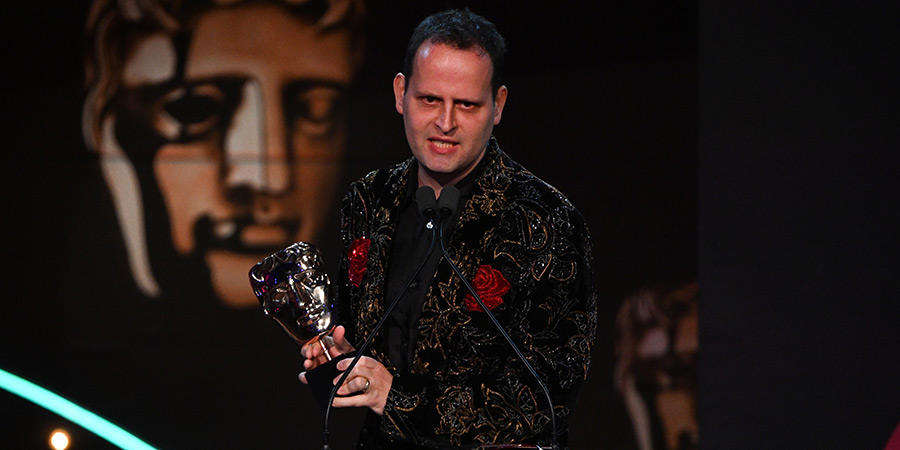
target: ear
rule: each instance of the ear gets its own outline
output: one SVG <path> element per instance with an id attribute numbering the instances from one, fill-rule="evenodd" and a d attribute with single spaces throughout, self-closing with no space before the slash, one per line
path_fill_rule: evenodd
<path id="1" fill-rule="evenodd" d="M 405 93 L 405 84 L 406 82 L 405 77 L 402 73 L 398 73 L 395 77 L 393 83 L 393 87 L 395 99 L 395 107 L 398 113 L 403 114 L 403 97 Z"/>
<path id="2" fill-rule="evenodd" d="M 506 85 L 501 85 L 498 89 L 497 93 L 494 100 L 494 125 L 498 125 L 500 122 L 502 116 L 502 112 L 507 98 L 508 92 Z"/>

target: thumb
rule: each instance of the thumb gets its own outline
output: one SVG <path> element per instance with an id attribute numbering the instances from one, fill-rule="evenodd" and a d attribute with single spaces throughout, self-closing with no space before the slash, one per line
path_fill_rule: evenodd
<path id="1" fill-rule="evenodd" d="M 346 330 L 344 326 L 337 326 L 334 331 L 332 335 L 335 345 L 340 351 L 345 353 L 353 350 L 353 348 L 346 339 Z"/>

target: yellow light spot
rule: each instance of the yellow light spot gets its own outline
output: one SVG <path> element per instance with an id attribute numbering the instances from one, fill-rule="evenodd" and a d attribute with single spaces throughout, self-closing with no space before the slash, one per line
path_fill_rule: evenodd
<path id="1" fill-rule="evenodd" d="M 50 443 L 51 447 L 55 450 L 63 450 L 68 448 L 70 443 L 69 436 L 67 432 L 61 429 L 57 429 L 52 432 L 50 438 Z"/>

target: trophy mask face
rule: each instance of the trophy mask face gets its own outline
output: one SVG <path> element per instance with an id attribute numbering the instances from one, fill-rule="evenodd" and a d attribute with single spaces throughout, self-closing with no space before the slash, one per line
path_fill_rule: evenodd
<path id="1" fill-rule="evenodd" d="M 319 251 L 313 246 L 304 242 L 299 242 L 266 258 L 251 269 L 250 278 L 251 285 L 265 314 L 274 319 L 289 336 L 301 346 L 316 338 L 329 332 L 333 329 L 332 306 L 329 301 L 330 280 L 323 267 Z"/>

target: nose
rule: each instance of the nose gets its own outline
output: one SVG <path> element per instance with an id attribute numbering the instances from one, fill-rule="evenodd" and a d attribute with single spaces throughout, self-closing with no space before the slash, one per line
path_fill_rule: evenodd
<path id="1" fill-rule="evenodd" d="M 442 107 L 435 124 L 444 134 L 448 134 L 456 128 L 455 108 L 452 102 L 445 102 Z"/>
<path id="2" fill-rule="evenodd" d="M 289 152 L 286 135 L 286 126 L 280 98 L 280 92 L 265 92 L 258 81 L 249 81 L 244 86 L 241 100 L 226 136 L 224 152 L 225 163 L 224 172 L 226 188 L 245 191 L 250 190 L 259 194 L 276 196 L 287 192 L 291 187 Z"/>

